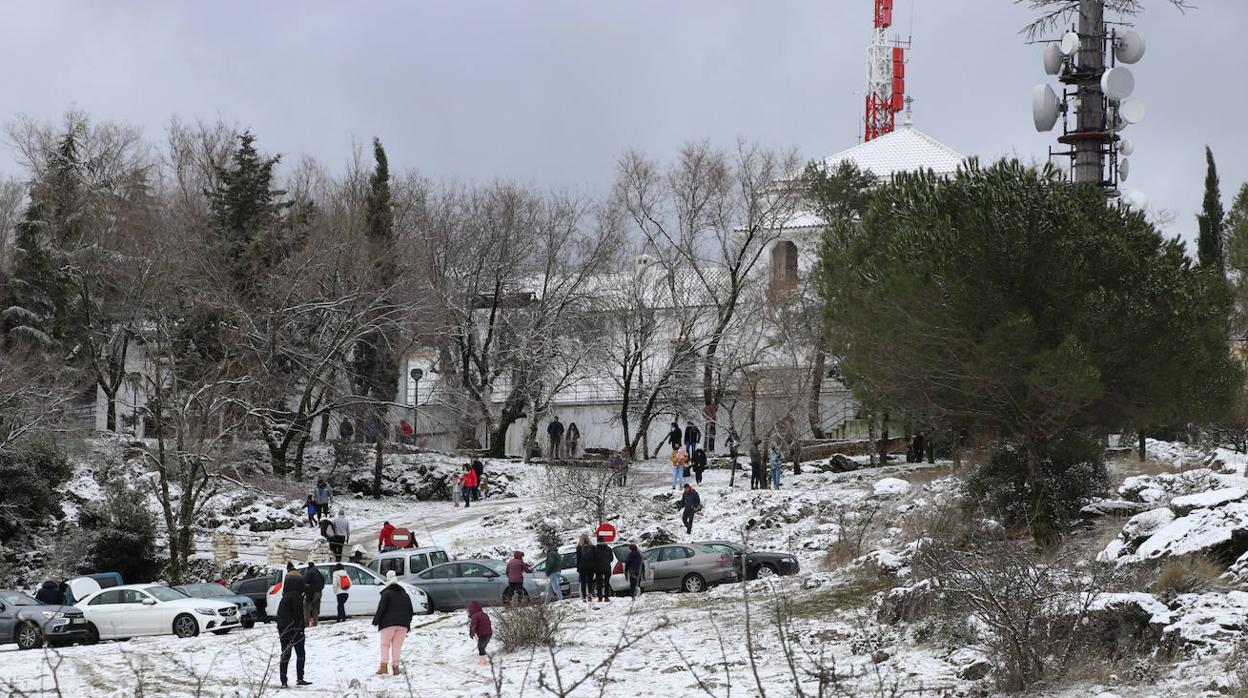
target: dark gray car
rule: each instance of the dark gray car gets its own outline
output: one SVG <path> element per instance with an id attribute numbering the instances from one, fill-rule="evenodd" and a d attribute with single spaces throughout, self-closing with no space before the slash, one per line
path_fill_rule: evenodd
<path id="1" fill-rule="evenodd" d="M 240 622 L 243 628 L 248 629 L 254 626 L 260 618 L 257 605 L 248 595 L 239 594 L 229 588 L 217 583 L 197 583 L 175 586 L 174 588 L 191 597 L 211 599 L 235 604 L 239 612 Z"/>
<path id="2" fill-rule="evenodd" d="M 25 593 L 8 590 L 0 590 L 0 643 L 15 642 L 20 649 L 34 649 L 40 647 L 46 642 L 54 646 L 62 646 L 77 642 L 90 642 L 89 625 L 81 611 L 73 606 L 45 605 Z"/>
<path id="3" fill-rule="evenodd" d="M 698 543 L 660 545 L 644 552 L 645 559 L 653 566 L 654 580 L 644 585 L 645 591 L 668 591 L 677 590 L 689 592 L 705 591 L 711 585 L 737 581 L 740 577 L 734 566 L 733 556 Z"/>
<path id="4" fill-rule="evenodd" d="M 483 605 L 501 605 L 511 601 L 506 574 L 506 563 L 492 559 L 469 559 L 435 565 L 417 574 L 406 576 L 403 580 L 423 590 L 427 595 L 432 609 L 444 611 L 466 607 L 469 601 L 478 601 Z M 521 600 L 545 598 L 549 589 L 544 579 L 538 580 L 531 574 L 525 574 Z M 565 578 L 561 587 L 566 597 L 571 592 Z"/>

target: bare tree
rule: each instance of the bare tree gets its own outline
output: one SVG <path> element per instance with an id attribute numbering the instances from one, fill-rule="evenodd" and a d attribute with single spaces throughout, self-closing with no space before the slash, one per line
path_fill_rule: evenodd
<path id="1" fill-rule="evenodd" d="M 1081 2 L 1086 2 L 1090 0 L 1015 0 L 1016 4 L 1021 4 L 1039 12 L 1038 17 L 1027 25 L 1022 31 L 1030 38 L 1034 38 L 1064 22 L 1080 11 Z M 1127 16 L 1135 15 L 1143 10 L 1143 3 L 1139 0 L 1095 0 L 1102 3 L 1105 9 Z M 1188 0 L 1167 0 L 1181 12 L 1196 7 Z"/>
<path id="2" fill-rule="evenodd" d="M 686 145 L 676 162 L 665 171 L 638 153 L 628 153 L 621 159 L 615 191 L 618 201 L 668 272 L 693 279 L 698 303 L 706 306 L 706 318 L 699 318 L 699 351 L 702 367 L 702 398 L 707 446 L 714 449 L 717 412 L 730 382 L 717 376 L 728 368 L 721 362 L 721 351 L 748 289 L 759 281 L 755 272 L 761 257 L 781 235 L 786 222 L 790 220 L 800 197 L 796 189 L 777 184 L 792 178 L 800 169 L 795 153 L 776 153 L 741 142 L 731 154 L 716 150 L 706 143 Z"/>

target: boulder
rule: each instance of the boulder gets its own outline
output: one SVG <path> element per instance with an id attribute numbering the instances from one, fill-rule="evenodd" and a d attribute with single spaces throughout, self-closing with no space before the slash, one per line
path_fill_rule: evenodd
<path id="1" fill-rule="evenodd" d="M 834 454 L 827 460 L 827 469 L 833 472 L 849 472 L 859 469 L 859 464 L 847 455 L 841 454 Z"/>
<path id="2" fill-rule="evenodd" d="M 1172 620 L 1168 607 L 1153 595 L 1140 592 L 1102 593 L 1093 598 L 1089 604 L 1082 624 L 1085 631 L 1092 633 L 1097 647 L 1104 649 L 1110 657 L 1116 659 L 1135 654 L 1148 654 L 1161 642 L 1165 626 Z"/>
<path id="3" fill-rule="evenodd" d="M 909 491 L 911 487 L 910 483 L 904 480 L 896 478 L 885 478 L 878 481 L 874 484 L 873 491 L 874 495 L 878 497 L 887 497 L 903 495 Z"/>
<path id="4" fill-rule="evenodd" d="M 1193 647 L 1223 645 L 1233 646 L 1244 637 L 1244 632 L 1248 625 L 1248 593 L 1240 591 L 1210 592 L 1198 594 L 1181 594 L 1175 598 L 1171 621 L 1164 629 L 1166 643 L 1172 652 Z"/>
<path id="5" fill-rule="evenodd" d="M 957 677 L 970 681 L 978 681 L 986 677 L 991 671 L 993 665 L 984 653 L 974 648 L 964 647 L 953 651 L 945 660 L 957 668 Z"/>
<path id="6" fill-rule="evenodd" d="M 930 579 L 925 579 L 911 585 L 892 588 L 884 594 L 877 613 L 877 620 L 882 623 L 892 625 L 903 621 L 907 622 L 915 620 L 926 614 L 938 598 L 938 591 Z"/>
<path id="7" fill-rule="evenodd" d="M 1224 561 L 1229 564 L 1248 551 L 1248 502 L 1237 501 L 1215 508 L 1197 509 L 1166 524 L 1141 543 L 1135 553 L 1135 559 L 1149 560 L 1195 554 Z"/>
<path id="8" fill-rule="evenodd" d="M 1148 505 L 1138 502 L 1133 502 L 1123 499 L 1103 499 L 1083 506 L 1080 513 L 1085 518 L 1091 518 L 1117 516 L 1132 516 L 1148 509 Z"/>
<path id="9" fill-rule="evenodd" d="M 1170 507 L 1176 515 L 1183 516 L 1197 509 L 1217 507 L 1225 504 L 1243 499 L 1248 495 L 1248 489 L 1232 487 L 1194 494 L 1181 496 L 1171 499 Z"/>

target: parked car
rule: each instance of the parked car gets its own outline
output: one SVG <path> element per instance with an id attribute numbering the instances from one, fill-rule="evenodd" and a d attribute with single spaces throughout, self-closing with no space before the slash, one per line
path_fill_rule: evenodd
<path id="1" fill-rule="evenodd" d="M 425 591 L 429 598 L 432 609 L 444 611 L 466 607 L 469 601 L 478 601 L 483 605 L 500 605 L 512 601 L 512 593 L 508 588 L 505 562 L 493 559 L 468 559 L 436 565 L 410 578 L 411 583 Z M 550 589 L 544 577 L 540 579 L 531 574 L 525 574 L 521 599 L 545 599 Z M 569 581 L 565 578 L 560 586 L 566 596 L 570 594 Z"/>
<path id="2" fill-rule="evenodd" d="M 774 575 L 785 576 L 797 574 L 800 570 L 796 556 L 786 553 L 767 551 L 748 551 L 740 545 L 726 541 L 705 541 L 700 544 L 734 557 L 734 567 L 740 574 L 743 570 L 742 563 L 744 559 L 744 571 L 746 579 L 755 579 Z"/>
<path id="3" fill-rule="evenodd" d="M 101 589 L 115 587 L 126 583 L 118 572 L 107 572 L 82 575 L 66 580 L 65 595 L 65 605 L 74 605 L 82 598 Z"/>
<path id="4" fill-rule="evenodd" d="M 267 609 L 268 590 L 277 583 L 278 577 L 271 574 L 249 577 L 237 581 L 231 586 L 231 590 L 240 596 L 244 596 L 252 600 L 255 606 L 258 620 L 264 622 L 269 620 Z"/>
<path id="5" fill-rule="evenodd" d="M 123 585 L 101 590 L 84 597 L 77 605 L 86 616 L 92 641 L 102 639 L 123 639 L 137 636 L 173 634 L 183 638 L 194 637 L 205 629 L 221 635 L 241 625 L 236 604 L 212 599 L 193 598 L 178 590 L 162 585 Z"/>
<path id="6" fill-rule="evenodd" d="M 348 592 L 349 596 L 345 608 L 346 616 L 371 616 L 375 614 L 385 579 L 373 571 L 357 564 L 343 562 L 343 566 L 351 582 Z M 335 595 L 330 587 L 334 563 L 325 563 L 315 565 L 326 579 L 326 588 L 322 595 L 319 615 L 323 618 L 335 618 L 337 613 L 337 604 Z M 430 601 L 425 592 L 408 582 L 399 582 L 411 599 L 414 612 L 418 614 L 432 613 Z M 267 607 L 277 609 L 280 600 L 285 568 L 274 569 L 275 584 L 267 591 Z"/>
<path id="7" fill-rule="evenodd" d="M 380 553 L 368 563 L 367 567 L 383 577 L 391 570 L 395 571 L 398 577 L 403 578 L 413 576 L 434 565 L 440 564 L 450 561 L 449 555 L 443 548 L 435 546 L 425 546 L 420 548 L 397 549 Z"/>
<path id="8" fill-rule="evenodd" d="M 217 583 L 197 583 L 175 586 L 173 588 L 191 597 L 218 600 L 235 604 L 239 611 L 240 625 L 248 630 L 254 626 L 259 617 L 257 606 L 253 600 L 247 596 L 238 594 L 227 587 Z"/>
<path id="9" fill-rule="evenodd" d="M 624 572 L 624 561 L 628 558 L 628 542 L 618 542 L 612 544 L 615 561 L 609 581 L 613 593 L 617 595 L 628 592 L 629 584 Z M 571 596 L 580 597 L 580 584 L 579 573 L 576 568 L 576 546 L 565 546 L 558 549 L 561 559 L 561 573 L 563 577 L 570 585 L 570 593 L 565 591 L 565 597 Z M 549 574 L 544 558 L 534 569 L 540 579 L 545 579 Z"/>
<path id="10" fill-rule="evenodd" d="M 644 558 L 654 567 L 654 580 L 642 586 L 644 590 L 666 591 L 677 590 L 692 592 L 704 591 L 711 585 L 737 581 L 740 577 L 734 568 L 733 556 L 698 543 L 660 545 L 645 551 Z"/>
<path id="11" fill-rule="evenodd" d="M 0 590 L 0 643 L 14 642 L 22 650 L 40 648 L 45 642 L 57 646 L 90 641 L 88 626 L 82 611 L 72 606 L 54 605 L 45 605 L 25 593 L 9 590 Z"/>

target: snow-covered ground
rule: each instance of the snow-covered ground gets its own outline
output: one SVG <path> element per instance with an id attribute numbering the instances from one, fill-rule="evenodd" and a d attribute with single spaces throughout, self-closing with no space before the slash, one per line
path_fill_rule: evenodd
<path id="1" fill-rule="evenodd" d="M 782 489 L 750 491 L 747 477 L 729 489 L 727 470 L 709 470 L 700 491 L 706 506 L 690 536 L 682 528 L 664 463 L 637 464 L 630 479 L 632 490 L 613 519 L 623 539 L 643 541 L 669 536 L 679 541 L 748 538 L 750 547 L 791 552 L 801 560 L 800 575 L 715 587 L 705 594 L 654 593 L 604 604 L 564 601 L 554 608 L 563 617 L 554 659 L 545 650 L 506 652 L 492 644 L 493 667 L 477 668 L 464 611 L 420 617 L 404 645 L 404 676 L 373 676 L 378 664 L 377 634 L 365 618 L 308 629 L 308 688 L 287 690 L 290 695 L 463 696 L 545 694 L 541 686 L 568 685 L 590 675 L 571 695 L 639 696 L 758 695 L 760 682 L 768 696 L 796 695 L 794 673 L 808 693 L 816 692 L 815 663 L 835 667 L 836 695 L 891 695 L 894 687 L 913 695 L 991 695 L 991 682 L 964 670 L 983 660 L 983 648 L 972 642 L 957 647 L 919 641 L 911 627 L 878 623 L 874 609 L 889 584 L 865 583 L 853 564 L 826 565 L 827 552 L 847 527 L 869 515 L 873 522 L 863 551 L 876 567 L 898 567 L 906 549 L 903 532 L 907 516 L 921 515 L 924 506 L 949 498 L 957 482 L 948 463 L 887 466 L 844 473 L 785 474 Z M 23 653 L 11 645 L 0 646 L 0 689 L 21 695 L 112 696 L 258 696 L 277 686 L 277 634 L 272 625 L 185 640 L 163 637 Z M 491 460 L 486 475 L 508 480 L 508 497 L 493 497 L 469 508 L 399 497 L 375 500 L 339 495 L 353 525 L 352 539 L 370 550 L 382 520 L 412 528 L 422 544 L 443 545 L 454 557 L 503 556 L 516 549 L 539 555 L 535 523 L 555 520 L 567 544 L 592 527 L 585 512 L 557 508 L 545 494 L 544 466 Z M 1248 627 L 1248 595 L 1235 592 L 1182 600 L 1183 611 L 1170 620 L 1197 634 L 1222 629 L 1217 641 L 1154 667 L 1147 682 L 1114 674 L 1089 678 L 1047 695 L 1140 697 L 1158 695 L 1198 696 L 1231 682 L 1229 658 L 1240 627 Z M 1163 491 L 1148 501 L 1176 505 L 1188 514 L 1237 505 L 1239 493 L 1200 494 L 1240 483 L 1213 476 L 1243 477 L 1243 458 L 1221 453 L 1222 463 L 1197 485 L 1193 475 L 1154 474 L 1125 483 L 1123 498 L 1144 506 L 1131 492 Z M 298 502 L 277 497 L 251 497 L 241 513 L 224 518 L 216 529 L 243 532 L 242 520 L 258 516 L 299 518 Z M 1191 450 L 1167 446 L 1160 456 L 1163 470 L 1199 469 L 1201 456 Z M 278 530 L 297 554 L 316 538 L 312 528 Z M 461 460 L 423 453 L 417 457 L 449 469 Z M 1108 540 L 1127 518 L 1099 519 Z M 262 562 L 263 545 L 239 550 L 244 561 Z M 1154 534 L 1172 523 L 1155 513 L 1148 532 Z M 785 661 L 784 643 L 795 648 L 796 670 Z M 1217 624 L 1230 617 L 1241 624 L 1232 630 Z"/>

